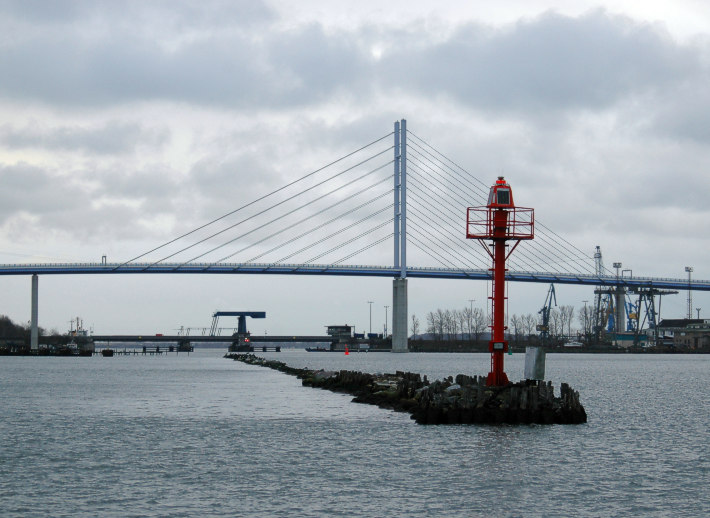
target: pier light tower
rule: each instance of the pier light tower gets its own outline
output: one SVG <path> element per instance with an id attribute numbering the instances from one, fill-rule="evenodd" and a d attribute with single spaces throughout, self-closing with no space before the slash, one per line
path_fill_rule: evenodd
<path id="1" fill-rule="evenodd" d="M 469 207 L 467 211 L 467 239 L 478 239 L 493 261 L 492 278 L 492 332 L 489 347 L 491 354 L 491 369 L 487 379 L 487 386 L 503 386 L 509 382 L 504 369 L 504 353 L 508 351 L 508 343 L 505 339 L 505 274 L 506 270 L 505 261 L 522 240 L 534 239 L 534 209 L 514 206 L 512 189 L 501 175 L 491 188 L 487 206 Z M 516 241 L 508 252 L 506 241 Z M 491 240 L 492 244 L 486 246 L 482 240 Z"/>

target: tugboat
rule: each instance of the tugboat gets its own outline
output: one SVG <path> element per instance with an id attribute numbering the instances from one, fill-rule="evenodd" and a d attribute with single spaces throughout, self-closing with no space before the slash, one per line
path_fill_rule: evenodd
<path id="1" fill-rule="evenodd" d="M 114 355 L 114 351 L 113 350 L 109 348 L 106 348 L 101 350 L 101 353 L 103 357 L 111 357 Z"/>

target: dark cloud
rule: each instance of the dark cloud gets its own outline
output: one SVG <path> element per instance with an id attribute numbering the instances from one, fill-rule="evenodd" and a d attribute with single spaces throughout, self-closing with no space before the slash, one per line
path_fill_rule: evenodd
<path id="1" fill-rule="evenodd" d="M 94 153 L 99 155 L 129 153 L 133 152 L 137 147 L 146 146 L 158 148 L 168 140 L 169 134 L 167 130 L 151 130 L 134 123 L 123 123 L 115 121 L 110 121 L 99 126 L 71 126 L 49 127 L 36 123 L 22 127 L 15 127 L 8 124 L 0 127 L 0 145 L 10 149 L 41 149 L 53 151 L 74 151 Z"/>
<path id="2" fill-rule="evenodd" d="M 180 204 L 175 195 L 180 189 L 179 182 L 167 171 L 128 172 L 115 169 L 73 171 L 68 174 L 60 174 L 54 169 L 48 169 L 23 163 L 0 167 L 0 226 L 11 230 L 12 237 L 20 241 L 40 240 L 50 235 L 60 234 L 69 236 L 82 242 L 104 239 L 124 239 L 142 236 L 152 236 L 157 239 L 174 230 L 152 223 L 162 217 L 172 221 L 176 214 L 180 214 Z"/>
<path id="3" fill-rule="evenodd" d="M 148 6 L 137 19 L 145 25 L 136 29 L 104 18 L 108 30 L 99 36 L 78 32 L 68 37 L 66 30 L 47 30 L 30 39 L 20 39 L 0 50 L 0 68 L 9 71 L 0 87 L 3 96 L 35 99 L 51 103 L 82 105 L 109 105 L 125 102 L 160 99 L 241 108 L 301 106 L 343 96 L 365 99 L 373 94 L 375 83 L 385 92 L 394 89 L 426 96 L 441 94 L 478 109 L 490 111 L 592 109 L 606 108 L 625 98 L 665 89 L 694 79 L 703 71 L 696 48 L 675 42 L 660 28 L 598 11 L 576 18 L 549 13 L 496 31 L 483 25 L 465 24 L 443 41 L 430 41 L 424 33 L 417 44 L 388 45 L 385 57 L 379 61 L 370 56 L 370 48 L 383 36 L 369 26 L 357 32 L 326 32 L 319 23 L 281 31 L 249 25 L 249 16 L 266 24 L 271 18 L 263 8 L 247 15 L 246 22 L 229 9 L 221 19 L 238 19 L 240 30 L 207 32 L 198 30 L 209 10 L 185 4 L 170 4 L 168 31 L 145 31 L 150 21 L 161 17 L 160 4 Z M 197 36 L 181 42 L 177 27 L 193 19 Z M 413 41 L 412 34 L 403 41 Z"/>
<path id="4" fill-rule="evenodd" d="M 87 2 L 76 1 L 48 2 L 41 0 L 0 0 L 0 11 L 4 16 L 8 16 L 20 21 L 31 23 L 61 24 L 74 20 L 81 15 L 87 5 Z"/>
<path id="5" fill-rule="evenodd" d="M 271 69 L 280 76 L 284 90 L 281 95 L 284 101 L 298 104 L 328 99 L 346 92 L 351 96 L 360 97 L 363 90 L 369 91 L 367 85 L 372 85 L 372 64 L 374 60 L 368 56 L 360 45 L 357 36 L 350 33 L 326 34 L 320 24 L 312 24 L 294 31 L 282 34 L 269 42 L 267 55 Z"/>
<path id="6" fill-rule="evenodd" d="M 494 31 L 479 25 L 465 25 L 448 40 L 411 52 L 406 49 L 395 49 L 381 64 L 391 82 L 398 77 L 420 91 L 454 97 L 459 102 L 487 111 L 597 109 L 609 107 L 621 99 L 681 83 L 696 75 L 701 68 L 694 49 L 678 45 L 657 27 L 633 22 L 626 18 L 596 11 L 585 16 L 574 18 L 549 13 L 535 19 L 523 21 L 511 27 Z"/>
<path id="7" fill-rule="evenodd" d="M 203 0 L 198 4 L 189 0 L 158 0 L 147 2 L 140 0 L 129 0 L 118 2 L 111 0 L 95 0 L 91 2 L 80 0 L 63 0 L 59 2 L 48 2 L 44 0 L 0 0 L 0 13 L 18 23 L 58 25 L 90 20 L 99 21 L 103 19 L 113 24 L 128 23 L 150 23 L 159 17 L 161 26 L 174 30 L 219 27 L 261 23 L 273 20 L 276 16 L 265 3 L 259 0 Z"/>
<path id="8" fill-rule="evenodd" d="M 0 165 L 0 211 L 0 221 L 3 221 L 13 214 L 20 212 L 25 212 L 51 218 L 57 214 L 70 208 L 76 203 L 84 204 L 88 201 L 86 193 L 79 189 L 66 178 L 59 177 L 41 168 L 24 163 L 8 166 Z"/>

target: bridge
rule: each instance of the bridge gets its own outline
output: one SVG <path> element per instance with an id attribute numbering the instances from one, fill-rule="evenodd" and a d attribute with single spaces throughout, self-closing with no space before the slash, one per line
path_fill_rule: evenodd
<path id="1" fill-rule="evenodd" d="M 485 205 L 492 177 L 482 181 L 408 129 L 405 119 L 394 124 L 394 130 L 339 158 L 202 225 L 122 262 L 80 263 L 0 264 L 0 275 L 27 275 L 32 277 L 31 345 L 37 348 L 38 277 L 42 275 L 207 274 L 366 276 L 393 278 L 393 351 L 407 351 L 407 282 L 409 278 L 487 280 L 491 279 L 489 251 L 474 241 L 465 239 L 466 209 L 471 206 Z M 508 262 L 507 280 L 514 282 L 553 283 L 608 287 L 621 291 L 632 288 L 697 290 L 710 291 L 710 280 L 625 276 L 598 266 L 592 254 L 583 251 L 537 219 L 535 223 L 535 239 L 521 244 Z"/>

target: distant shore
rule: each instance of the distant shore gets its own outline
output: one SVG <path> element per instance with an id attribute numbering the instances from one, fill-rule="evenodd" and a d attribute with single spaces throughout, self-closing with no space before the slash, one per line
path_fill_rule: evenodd
<path id="1" fill-rule="evenodd" d="M 626 348 L 605 344 L 576 347 L 569 347 L 553 345 L 543 345 L 531 343 L 529 344 L 513 344 L 509 346 L 513 353 L 524 353 L 526 347 L 543 347 L 547 353 L 569 353 L 573 354 L 580 353 L 621 354 L 710 354 L 710 348 L 701 348 L 695 349 L 664 346 L 654 347 L 632 347 Z M 465 352 L 478 353 L 489 352 L 487 342 L 472 343 L 468 341 L 453 341 L 413 340 L 409 339 L 409 352 L 442 352 L 461 353 Z"/>

